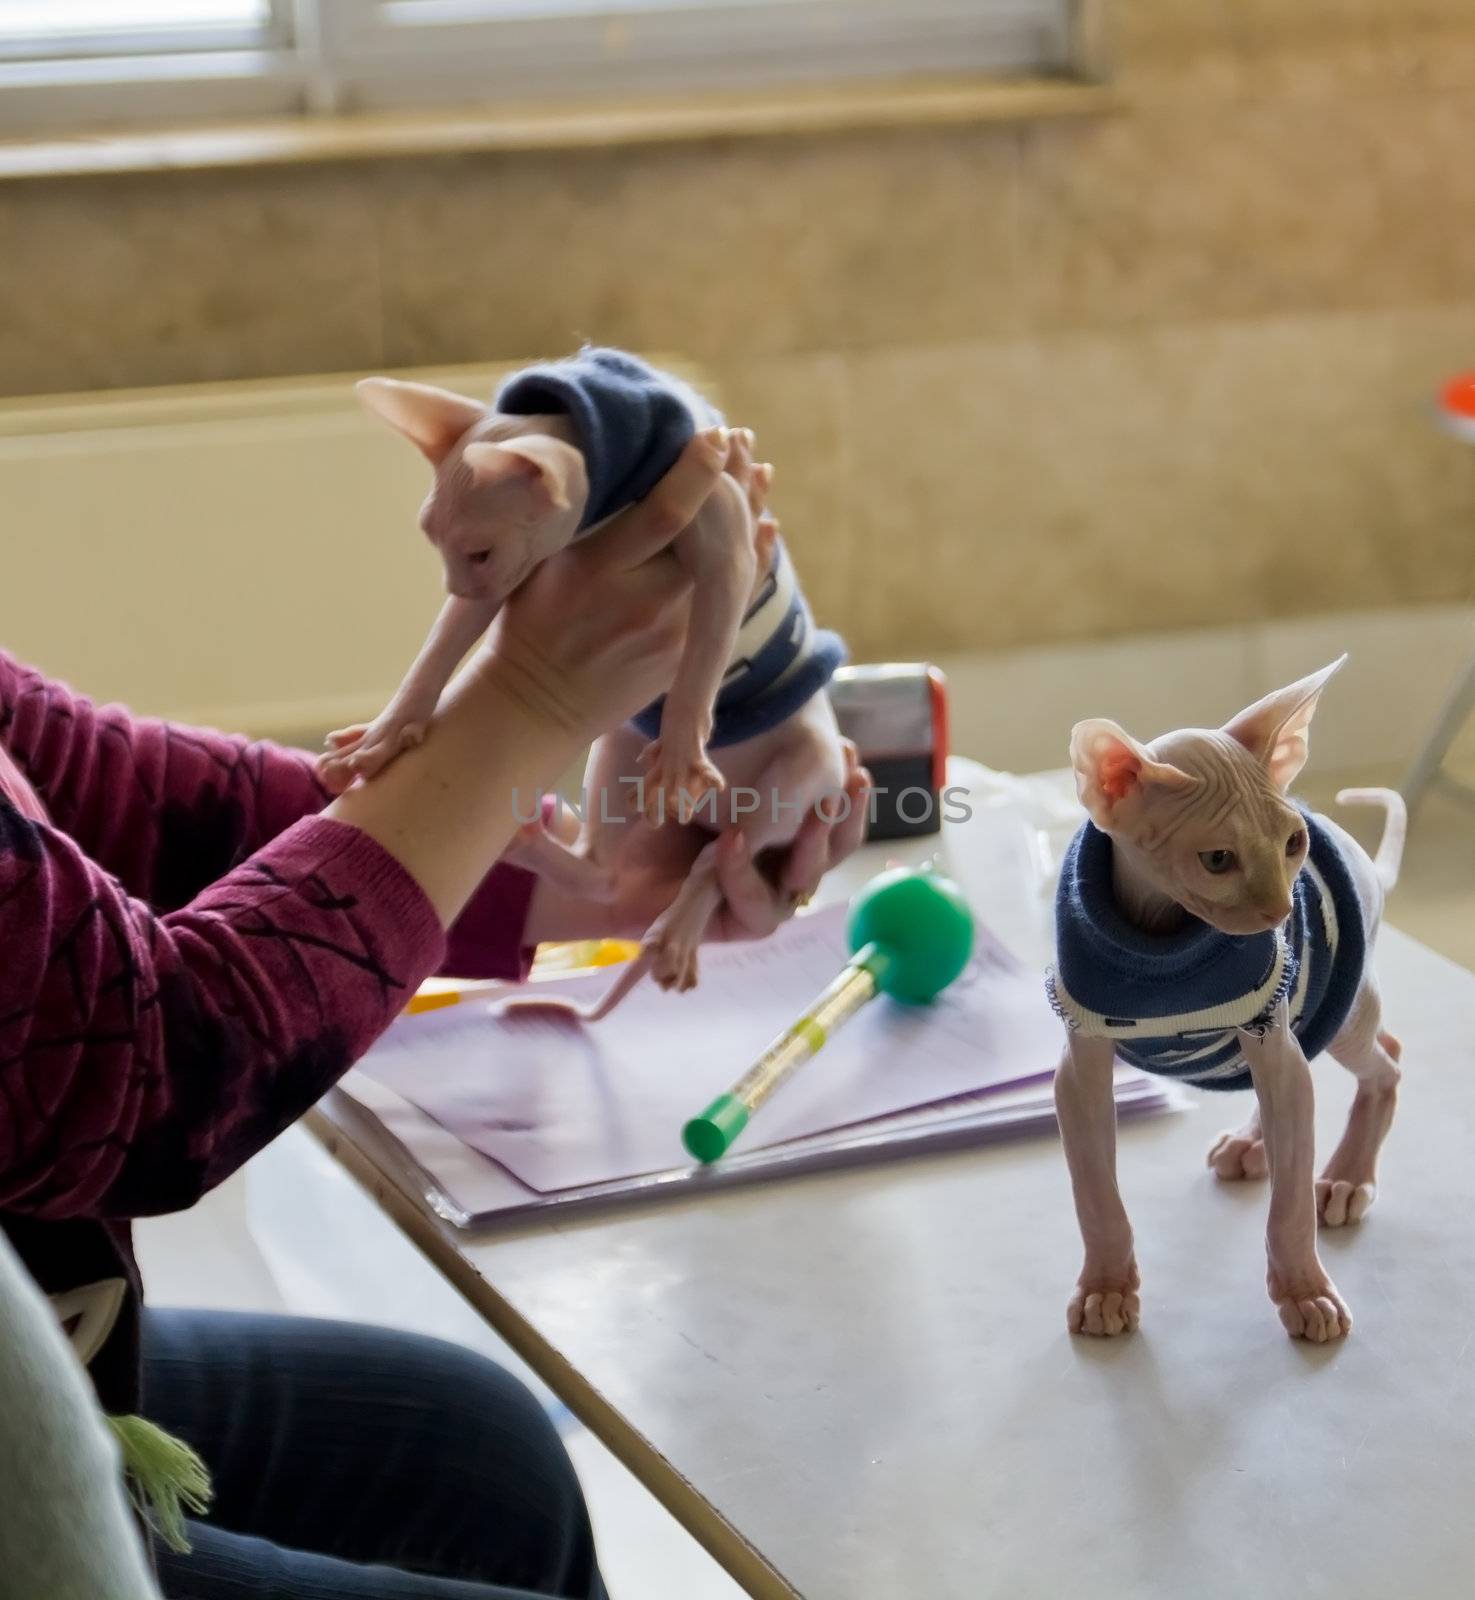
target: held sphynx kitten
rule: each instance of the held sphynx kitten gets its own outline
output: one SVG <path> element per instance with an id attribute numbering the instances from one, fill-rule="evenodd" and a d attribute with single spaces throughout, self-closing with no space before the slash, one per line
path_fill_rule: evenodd
<path id="1" fill-rule="evenodd" d="M 1071 1332 L 1114 1336 L 1137 1326 L 1140 1288 L 1130 1224 L 1116 1183 L 1114 1058 L 1208 1089 L 1254 1088 L 1258 1106 L 1241 1129 L 1219 1137 L 1207 1160 L 1221 1180 L 1270 1177 L 1267 1287 L 1287 1332 L 1317 1342 L 1339 1339 L 1351 1329 L 1351 1314 L 1317 1256 L 1316 1228 L 1358 1222 L 1375 1200 L 1377 1157 L 1394 1115 L 1402 1045 L 1382 1027 L 1380 998 L 1368 961 L 1386 893 L 1396 879 L 1405 830 L 1404 804 L 1391 790 L 1343 791 L 1338 800 L 1383 804 L 1388 818 L 1375 861 L 1335 823 L 1299 808 L 1286 793 L 1307 759 L 1309 723 L 1338 662 L 1251 705 L 1220 730 L 1177 730 L 1143 746 L 1110 721 L 1088 720 L 1072 730 L 1071 761 L 1088 819 L 1070 848 L 1057 897 L 1057 963 L 1050 976 L 1051 999 L 1068 1029 L 1055 1100 L 1086 1257 L 1066 1318 Z M 1314 1175 L 1312 1082 L 1307 1061 L 1324 1049 L 1356 1076 L 1357 1087 L 1346 1130 L 1319 1179 Z"/>
<path id="2" fill-rule="evenodd" d="M 622 352 L 587 349 L 572 359 L 529 369 L 503 384 L 493 407 L 429 386 L 384 378 L 366 379 L 357 386 L 364 404 L 410 440 L 434 467 L 433 485 L 421 511 L 421 529 L 443 558 L 448 598 L 415 662 L 387 708 L 372 724 L 333 732 L 319 770 L 327 786 L 340 791 L 357 777 L 369 779 L 421 737 L 456 666 L 493 623 L 505 599 L 542 562 L 651 490 L 698 428 L 719 428 L 721 420 L 689 387 Z M 757 574 L 750 505 L 734 479 L 728 474 L 689 527 L 667 531 L 663 540 L 693 579 L 693 598 L 688 635 L 677 680 L 660 713 L 657 732 L 643 750 L 647 815 L 654 822 L 675 811 L 682 790 L 696 803 L 722 780 L 706 753 L 715 703 Z"/>
<path id="3" fill-rule="evenodd" d="M 809 809 L 843 796 L 856 772 L 855 750 L 842 739 L 824 686 L 845 656 L 839 637 L 815 628 L 774 521 L 761 513 L 772 469 L 754 467 L 748 491 L 728 472 L 691 525 L 666 531 L 649 553 L 668 547 L 693 580 L 687 639 L 670 693 L 597 743 L 590 754 L 581 837 L 572 847 L 537 822 L 524 827 L 510 857 L 584 899 L 609 898 L 618 847 L 630 824 L 675 818 L 741 831 L 752 854 L 791 843 Z M 359 384 L 363 401 L 417 446 L 436 471 L 420 524 L 444 560 L 448 597 L 425 645 L 389 706 L 373 724 L 332 733 L 319 772 L 334 791 L 373 776 L 422 736 L 452 672 L 534 567 L 650 491 L 700 427 L 718 436 L 721 418 L 685 384 L 618 350 L 585 349 L 568 360 L 529 369 L 505 383 L 493 408 L 429 386 L 379 378 Z M 696 981 L 697 947 L 720 903 L 714 842 L 697 857 L 673 905 L 647 930 L 641 954 L 590 1018 L 605 1013 L 648 970 L 665 987 L 691 988 Z M 742 433 L 736 443 L 743 467 L 752 436 Z"/>

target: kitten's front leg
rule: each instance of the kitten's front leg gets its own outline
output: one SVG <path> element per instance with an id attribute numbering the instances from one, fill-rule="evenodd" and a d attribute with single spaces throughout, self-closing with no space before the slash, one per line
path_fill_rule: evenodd
<path id="1" fill-rule="evenodd" d="M 422 649 L 387 708 L 370 724 L 337 730 L 327 736 L 328 749 L 317 761 L 318 776 L 331 793 L 342 793 L 356 778 L 371 779 L 405 750 L 422 742 L 444 688 L 468 651 L 488 631 L 501 602 L 450 597 L 444 603 Z"/>
<path id="2" fill-rule="evenodd" d="M 1113 1087 L 1115 1052 L 1110 1040 L 1082 1037 L 1071 1031 L 1055 1078 L 1055 1101 L 1086 1257 L 1066 1314 L 1070 1332 L 1111 1337 L 1135 1329 L 1139 1321 L 1139 1279 L 1131 1227 L 1118 1187 L 1116 1172 L 1116 1115 Z"/>
<path id="3" fill-rule="evenodd" d="M 1309 1065 L 1290 1027 L 1287 1005 L 1282 1003 L 1264 1035 L 1241 1033 L 1240 1040 L 1259 1102 L 1272 1189 L 1267 1226 L 1267 1288 L 1289 1335 L 1323 1343 L 1343 1337 L 1352 1327 L 1351 1313 L 1321 1263 L 1317 1251 L 1317 1212 L 1314 1182 L 1314 1101 Z"/>

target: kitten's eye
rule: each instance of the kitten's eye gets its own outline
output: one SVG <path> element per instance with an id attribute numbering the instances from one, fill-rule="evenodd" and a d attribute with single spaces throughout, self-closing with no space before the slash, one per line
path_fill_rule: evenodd
<path id="1" fill-rule="evenodd" d="M 1220 849 L 1199 853 L 1199 859 L 1206 871 L 1213 875 L 1224 875 L 1236 865 L 1236 857 L 1232 851 Z"/>
<path id="2" fill-rule="evenodd" d="M 1306 836 L 1304 830 L 1296 830 L 1289 836 L 1286 846 L 1286 854 L 1288 858 L 1292 858 L 1300 854 L 1306 844 Z"/>
<path id="3" fill-rule="evenodd" d="M 490 549 L 473 553 L 468 556 L 468 560 L 475 565 L 482 565 L 487 562 L 491 553 Z"/>

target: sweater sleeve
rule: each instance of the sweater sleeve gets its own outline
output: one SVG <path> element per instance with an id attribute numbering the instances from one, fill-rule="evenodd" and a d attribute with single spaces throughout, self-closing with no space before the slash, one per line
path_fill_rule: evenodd
<path id="1" fill-rule="evenodd" d="M 43 800 L 53 823 L 132 894 L 165 912 L 187 904 L 200 891 L 301 818 L 316 813 L 328 802 L 306 753 L 134 715 L 119 705 L 99 706 L 0 651 L 0 738 Z"/>
<path id="2" fill-rule="evenodd" d="M 129 891 L 159 912 L 177 909 L 300 820 L 318 813 L 328 800 L 306 752 L 133 715 L 120 705 L 100 706 L 0 651 L 0 738 L 43 799 L 53 823 Z M 535 879 L 522 869 L 498 863 L 492 869 L 450 935 L 446 976 L 523 979 L 532 959 L 521 938 Z"/>
<path id="3" fill-rule="evenodd" d="M 182 908 L 159 917 L 87 858 L 67 835 L 0 802 L 0 1112 L 0 1209 L 50 1219 L 84 1216 L 126 1218 L 186 1208 L 304 1113 L 376 1038 L 444 955 L 445 939 L 431 904 L 400 863 L 360 830 L 320 817 L 300 821 Z"/>

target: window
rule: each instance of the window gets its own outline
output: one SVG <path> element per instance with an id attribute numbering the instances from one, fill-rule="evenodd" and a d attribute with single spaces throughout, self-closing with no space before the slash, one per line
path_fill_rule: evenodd
<path id="1" fill-rule="evenodd" d="M 106 121 L 436 104 L 495 105 L 533 98 L 570 98 L 917 73 L 1061 74 L 1069 71 L 1080 13 L 1095 0 L 0 0 L 0 126 L 76 125 Z"/>
<path id="2" fill-rule="evenodd" d="M 7 55 L 61 55 L 139 48 L 187 48 L 195 45 L 214 48 L 256 40 L 274 22 L 271 0 L 0 0 L 0 37 L 5 39 Z"/>

